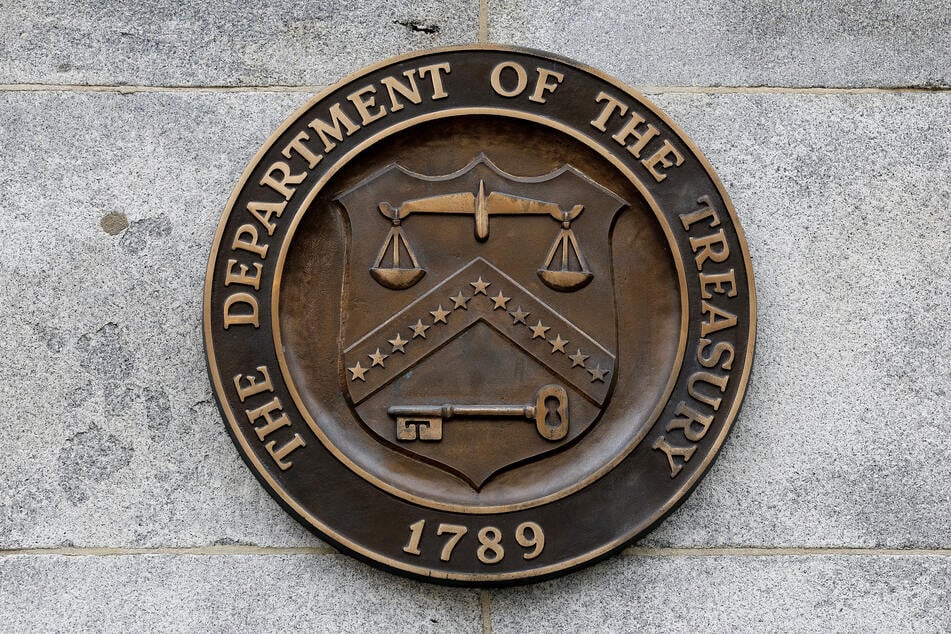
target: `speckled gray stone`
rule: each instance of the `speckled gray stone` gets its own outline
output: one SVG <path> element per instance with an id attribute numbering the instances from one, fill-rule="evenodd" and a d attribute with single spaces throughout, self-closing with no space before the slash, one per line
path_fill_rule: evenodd
<path id="1" fill-rule="evenodd" d="M 163 93 L 137 94 L 0 92 L 0 189 L 6 199 L 0 257 L 0 320 L 5 325 L 0 347 L 6 379 L 0 383 L 0 409 L 9 413 L 4 422 L 4 457 L 0 462 L 0 547 L 254 544 L 311 545 L 320 543 L 278 508 L 251 476 L 223 429 L 207 378 L 200 327 L 204 271 L 217 220 L 240 173 L 266 137 L 309 93 Z M 127 217 L 128 226 L 115 234 L 100 222 L 119 213 Z"/>
<path id="2" fill-rule="evenodd" d="M 947 204 L 951 197 L 951 93 L 866 95 L 654 95 L 657 102 L 698 142 L 730 192 L 748 238 L 757 286 L 759 319 L 755 364 L 742 411 L 714 467 L 688 502 L 644 543 L 680 546 L 739 545 L 951 547 L 951 418 L 947 414 L 951 400 L 951 213 Z"/>
<path id="3" fill-rule="evenodd" d="M 333 0 L 274 2 L 242 2 L 237 0 L 132 2 L 109 2 L 52 0 L 30 1 L 5 2 L 0 17 L 0 83 L 87 84 L 119 84 L 181 86 L 224 85 L 325 85 L 382 58 L 417 49 L 476 41 L 478 34 L 478 2 L 470 0 L 389 0 L 352 3 Z"/>
<path id="4" fill-rule="evenodd" d="M 0 475 L 0 548 L 83 546 L 151 547 L 238 544 L 294 546 L 318 544 L 265 494 L 232 447 L 211 396 L 199 329 L 204 268 L 218 217 L 242 170 L 271 130 L 309 96 L 305 93 L 112 93 L 10 92 L 0 94 L 0 191 L 4 191 L 4 246 L 0 251 L 0 348 L 6 379 L 0 383 L 0 410 L 7 412 Z M 951 420 L 946 415 L 951 377 L 951 264 L 947 202 L 951 197 L 950 93 L 832 95 L 660 94 L 653 97 L 697 141 L 725 182 L 747 232 L 758 286 L 760 323 L 757 356 L 746 404 L 712 472 L 682 508 L 644 543 L 675 546 L 829 546 L 951 548 Z M 109 213 L 125 213 L 129 227 L 112 236 L 100 223 Z"/>
<path id="5" fill-rule="evenodd" d="M 531 632 L 660 632 L 665 631 L 732 632 L 813 632 L 822 631 L 866 633 L 943 632 L 951 629 L 951 613 L 948 609 L 948 598 L 951 594 L 951 558 L 936 556 L 822 556 L 727 557 L 624 557 L 565 579 L 522 588 L 491 592 L 492 634 Z"/>
<path id="6" fill-rule="evenodd" d="M 341 556 L 149 556 L 139 555 L 95 557 L 9 556 L 0 558 L 0 619 L 6 632 L 391 632 L 474 633 L 483 631 L 478 591 L 419 585 L 372 569 Z"/>
<path id="7" fill-rule="evenodd" d="M 490 3 L 489 36 L 492 41 L 535 47 L 573 57 L 639 85 L 668 86 L 910 86 L 948 86 L 951 82 L 951 3 L 907 0 L 870 3 L 857 0 L 807 0 L 803 2 L 693 0 L 681 3 L 659 3 L 640 0 L 586 0 L 568 3 L 551 0 L 494 0 Z"/>

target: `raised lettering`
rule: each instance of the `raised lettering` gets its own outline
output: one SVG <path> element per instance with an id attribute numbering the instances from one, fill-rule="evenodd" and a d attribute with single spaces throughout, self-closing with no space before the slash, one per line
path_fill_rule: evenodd
<path id="1" fill-rule="evenodd" d="M 381 105 L 373 114 L 369 110 L 376 105 L 375 98 L 372 96 L 366 97 L 366 95 L 372 95 L 376 93 L 376 89 L 373 85 L 368 85 L 350 94 L 347 98 L 354 105 L 361 117 L 363 126 L 381 118 L 387 114 L 385 107 Z"/>
<path id="2" fill-rule="evenodd" d="M 707 194 L 698 198 L 698 203 L 704 206 L 697 210 L 689 213 L 680 214 L 680 219 L 685 230 L 689 230 L 692 225 L 697 222 L 706 218 L 712 218 L 708 226 L 713 227 L 720 226 L 720 220 L 715 210 L 713 209 L 710 197 Z"/>
<path id="3" fill-rule="evenodd" d="M 731 268 L 728 273 L 713 274 L 699 273 L 699 279 L 701 290 L 701 296 L 705 299 L 709 299 L 713 296 L 706 287 L 713 285 L 715 294 L 725 294 L 729 297 L 734 297 L 738 294 L 735 285 L 735 271 Z M 729 284 L 729 288 L 725 290 L 723 284 Z"/>
<path id="4" fill-rule="evenodd" d="M 697 270 L 701 270 L 705 261 L 708 259 L 718 263 L 725 261 L 729 256 L 730 252 L 723 229 L 721 228 L 716 233 L 696 238 L 689 238 L 691 248 L 695 255 Z M 716 245 L 720 245 L 716 251 L 712 247 Z"/>
<path id="5" fill-rule="evenodd" d="M 511 98 L 518 96 L 527 88 L 527 73 L 523 66 L 515 62 L 509 61 L 504 61 L 495 66 L 491 72 L 490 79 L 491 86 L 496 93 L 504 97 Z M 507 69 L 514 71 L 516 80 L 514 88 L 508 89 L 503 87 L 501 78 L 502 72 Z"/>
<path id="6" fill-rule="evenodd" d="M 433 88 L 432 100 L 442 99 L 448 97 L 448 93 L 444 90 L 441 73 L 451 74 L 450 63 L 444 62 L 418 68 L 419 72 L 420 78 L 424 78 L 428 73 L 430 75 Z"/>
<path id="7" fill-rule="evenodd" d="M 247 274 L 249 267 L 244 264 L 240 264 L 238 273 L 234 273 L 234 266 L 239 262 L 234 259 L 229 259 L 226 270 L 226 275 L 224 285 L 238 284 L 251 286 L 257 290 L 259 289 L 261 273 L 264 265 L 257 263 L 252 263 L 256 271 L 252 276 Z"/>
<path id="8" fill-rule="evenodd" d="M 401 83 L 395 78 L 391 76 L 382 78 L 380 82 L 387 90 L 390 102 L 390 112 L 396 112 L 404 108 L 403 104 L 397 99 L 397 93 L 414 104 L 419 104 L 423 100 L 415 80 L 415 70 L 411 69 L 403 73 L 409 82 L 408 86 Z"/>
<path id="9" fill-rule="evenodd" d="M 670 432 L 676 429 L 681 429 L 688 440 L 696 442 L 702 439 L 706 434 L 713 421 L 713 416 L 704 415 L 682 401 L 678 405 L 675 411 L 675 415 L 684 418 L 675 418 L 670 421 L 666 427 L 666 431 Z M 694 426 L 699 426 L 695 430 Z"/>
<path id="10" fill-rule="evenodd" d="M 729 380 L 729 375 L 718 376 L 706 371 L 693 373 L 688 380 L 688 394 L 697 401 L 707 404 L 717 412 L 723 399 L 718 397 L 712 398 L 701 393 L 696 388 L 696 384 L 702 382 L 718 387 L 721 393 L 725 391 Z"/>
<path id="11" fill-rule="evenodd" d="M 659 163 L 662 169 L 667 169 L 682 165 L 684 161 L 684 157 L 674 147 L 670 141 L 665 139 L 663 146 L 652 155 L 646 159 L 642 160 L 642 163 L 652 175 L 657 182 L 661 182 L 667 178 L 667 174 L 664 174 L 658 171 L 657 166 Z"/>
<path id="12" fill-rule="evenodd" d="M 295 189 L 287 185 L 296 185 L 302 182 L 308 173 L 304 172 L 298 174 L 292 175 L 290 166 L 285 162 L 281 161 L 277 161 L 270 166 L 265 175 L 259 183 L 263 186 L 267 186 L 283 196 L 288 200 L 293 196 Z M 280 172 L 281 175 L 280 179 L 274 177 L 275 172 Z"/>
<path id="13" fill-rule="evenodd" d="M 643 130 L 636 129 L 645 122 L 645 119 L 638 114 L 632 111 L 629 118 L 622 128 L 615 134 L 611 137 L 619 144 L 625 146 L 628 152 L 632 154 L 635 158 L 640 158 L 640 154 L 651 140 L 659 135 L 658 131 L 651 123 Z M 633 136 L 637 142 L 631 145 L 626 145 L 628 137 Z"/>
<path id="14" fill-rule="evenodd" d="M 673 478 L 682 470 L 683 465 L 677 464 L 674 459 L 675 456 L 683 459 L 684 465 L 688 462 L 696 450 L 696 446 L 682 447 L 674 446 L 669 444 L 663 435 L 653 443 L 652 448 L 661 451 L 666 455 L 670 469 L 670 477 Z"/>
<path id="15" fill-rule="evenodd" d="M 590 122 L 594 127 L 602 132 L 606 132 L 606 125 L 609 119 L 616 110 L 620 116 L 626 115 L 628 107 L 613 97 L 602 91 L 596 97 L 596 102 L 607 101 L 598 117 Z"/>
<path id="16" fill-rule="evenodd" d="M 539 67 L 538 67 L 536 69 L 538 76 L 533 94 L 529 98 L 529 100 L 538 103 L 545 103 L 544 93 L 547 92 L 553 93 L 564 79 L 564 74 Z M 547 82 L 549 78 L 553 78 L 556 82 L 552 83 Z"/>
<path id="17" fill-rule="evenodd" d="M 261 379 L 253 375 L 234 375 L 233 382 L 239 399 L 242 403 L 249 397 L 266 391 L 273 392 L 273 385 L 267 367 L 262 365 L 255 368 L 263 378 Z M 240 384 L 243 379 L 247 384 L 245 385 Z"/>
<path id="18" fill-rule="evenodd" d="M 246 410 L 246 414 L 250 423 L 254 425 L 256 420 L 263 418 L 266 424 L 253 427 L 260 440 L 263 442 L 265 438 L 276 430 L 283 427 L 290 426 L 291 423 L 289 417 L 283 412 L 281 403 L 278 397 L 274 397 L 271 401 L 259 407 L 252 410 Z M 274 418 L 271 413 L 276 411 L 280 412 L 280 416 Z"/>
<path id="19" fill-rule="evenodd" d="M 319 137 L 324 145 L 324 152 L 327 153 L 336 147 L 336 144 L 329 140 L 328 136 L 342 143 L 344 136 L 344 132 L 341 128 L 341 124 L 346 130 L 347 136 L 351 135 L 361 128 L 356 124 L 343 112 L 339 103 L 335 103 L 328 110 L 332 123 L 329 124 L 318 118 L 313 119 L 308 125 Z"/>
<path id="20" fill-rule="evenodd" d="M 226 299 L 223 307 L 224 319 L 224 327 L 227 331 L 232 325 L 252 325 L 256 328 L 259 328 L 258 313 L 258 303 L 254 296 L 244 292 L 239 292 L 231 295 Z M 250 312 L 241 312 L 243 313 L 232 312 L 232 309 L 243 304 L 250 308 Z"/>
<path id="21" fill-rule="evenodd" d="M 720 309 L 706 301 L 702 301 L 701 308 L 701 313 L 709 315 L 708 320 L 701 323 L 701 337 L 705 337 L 714 332 L 736 326 L 738 317 L 734 314 Z"/>
<path id="22" fill-rule="evenodd" d="M 295 433 L 292 439 L 280 447 L 276 447 L 276 441 L 271 441 L 266 444 L 265 448 L 280 469 L 285 471 L 293 466 L 293 462 L 283 460 L 296 449 L 307 446 L 300 434 Z"/>
<path id="23" fill-rule="evenodd" d="M 307 161 L 309 168 L 313 169 L 322 159 L 323 155 L 317 155 L 303 143 L 311 138 L 304 132 L 300 132 L 295 137 L 282 151 L 282 155 L 290 160 L 292 151 L 296 153 Z"/>
<path id="24" fill-rule="evenodd" d="M 701 366 L 708 368 L 719 366 L 726 370 L 731 370 L 735 352 L 734 346 L 727 342 L 717 342 L 708 356 L 704 354 L 705 350 L 713 342 L 709 339 L 704 338 L 699 340 L 700 342 L 697 351 L 697 359 Z M 724 354 L 728 355 L 727 360 L 721 363 L 721 359 Z"/>
<path id="25" fill-rule="evenodd" d="M 272 214 L 280 218 L 288 202 L 284 201 L 279 203 L 255 202 L 253 201 L 248 203 L 247 208 L 249 212 L 267 231 L 271 236 L 276 228 L 276 224 L 270 221 Z"/>
<path id="26" fill-rule="evenodd" d="M 255 226 L 250 224 L 243 224 L 238 229 L 232 244 L 232 250 L 236 250 L 241 249 L 258 255 L 261 259 L 265 259 L 268 249 L 268 245 L 258 245 L 258 232 Z M 250 238 L 246 241 L 241 238 L 246 235 Z"/>

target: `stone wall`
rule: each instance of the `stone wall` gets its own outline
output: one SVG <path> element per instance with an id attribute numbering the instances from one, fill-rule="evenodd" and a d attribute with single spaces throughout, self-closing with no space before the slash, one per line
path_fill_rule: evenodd
<path id="1" fill-rule="evenodd" d="M 951 31 L 951 9 L 946 2 L 766 1 L 660 3 L 529 0 L 243 2 L 4 2 L 0 16 L 0 324 L 2 443 L 0 458 L 0 629 L 12 631 L 268 631 L 272 630 L 485 632 L 645 630 L 951 631 Z M 272 130 L 314 92 L 367 64 L 408 50 L 479 41 L 517 44 L 571 56 L 641 88 L 691 136 L 724 180 L 747 234 L 758 288 L 759 322 L 756 361 L 744 407 L 715 465 L 689 500 L 651 535 L 602 564 L 549 583 L 499 590 L 457 589 L 406 581 L 338 554 L 295 523 L 258 485 L 226 435 L 207 380 L 200 329 L 203 276 L 218 217 L 243 169 Z"/>

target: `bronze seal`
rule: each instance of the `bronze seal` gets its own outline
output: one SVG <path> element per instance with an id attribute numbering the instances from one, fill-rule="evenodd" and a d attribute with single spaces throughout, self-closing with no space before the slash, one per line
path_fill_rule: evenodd
<path id="1" fill-rule="evenodd" d="M 709 466 L 736 416 L 749 377 L 755 329 L 754 289 L 748 251 L 732 205 L 707 161 L 675 125 L 639 93 L 592 69 L 542 52 L 479 45 L 413 53 L 361 71 L 312 99 L 271 136 L 244 173 L 220 221 L 207 271 L 203 325 L 211 378 L 229 431 L 243 457 L 270 493 L 299 521 L 338 548 L 373 564 L 423 579 L 482 585 L 539 579 L 583 566 L 624 546 L 653 526 L 686 495 Z"/>

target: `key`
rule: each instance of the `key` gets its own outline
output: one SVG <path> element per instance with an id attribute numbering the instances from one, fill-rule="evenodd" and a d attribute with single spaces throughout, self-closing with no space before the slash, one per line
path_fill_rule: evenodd
<path id="1" fill-rule="evenodd" d="M 399 441 L 440 441 L 443 435 L 443 424 L 451 420 L 477 417 L 482 418 L 516 418 L 535 422 L 538 433 L 547 440 L 556 441 L 563 439 L 567 434 L 569 425 L 567 392 L 563 386 L 552 384 L 540 387 L 536 392 L 534 402 L 524 405 L 445 404 L 434 406 L 417 406 L 409 405 L 391 406 L 387 413 L 396 419 L 396 436 Z"/>

